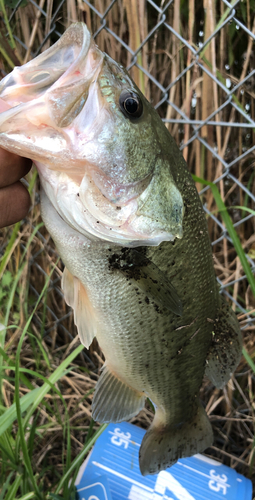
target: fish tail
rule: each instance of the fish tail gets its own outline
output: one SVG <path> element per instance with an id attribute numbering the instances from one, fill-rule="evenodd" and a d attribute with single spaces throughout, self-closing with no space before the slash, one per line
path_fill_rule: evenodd
<path id="1" fill-rule="evenodd" d="M 162 413 L 158 408 L 154 420 L 144 437 L 140 448 L 139 459 L 141 473 L 144 475 L 151 474 L 155 474 L 173 465 L 178 459 L 190 456 L 203 451 L 208 447 L 212 445 L 213 439 L 213 434 L 211 426 L 205 411 L 200 403 L 193 419 L 182 424 L 175 425 L 171 424 L 167 425 Z"/>

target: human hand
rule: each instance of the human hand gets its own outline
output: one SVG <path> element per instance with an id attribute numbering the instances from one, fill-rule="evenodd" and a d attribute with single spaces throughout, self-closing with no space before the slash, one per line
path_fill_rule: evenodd
<path id="1" fill-rule="evenodd" d="M 0 228 L 13 224 L 25 217 L 30 207 L 30 197 L 28 192 L 24 185 L 20 181 L 19 179 L 27 174 L 32 165 L 32 161 L 28 159 L 21 157 L 0 148 Z"/>

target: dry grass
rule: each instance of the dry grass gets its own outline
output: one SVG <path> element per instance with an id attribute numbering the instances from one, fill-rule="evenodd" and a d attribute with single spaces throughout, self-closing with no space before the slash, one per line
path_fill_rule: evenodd
<path id="1" fill-rule="evenodd" d="M 239 127 L 203 125 L 197 134 L 217 153 L 217 157 L 198 140 L 190 140 L 195 132 L 190 124 L 175 124 L 173 120 L 182 118 L 181 112 L 188 118 L 203 120 L 226 101 L 225 91 L 201 70 L 201 66 L 195 65 L 181 78 L 177 78 L 193 60 L 192 52 L 163 25 L 156 31 L 152 30 L 163 18 L 147 1 L 96 0 L 92 3 L 98 12 L 103 13 L 113 4 L 105 18 L 109 31 L 102 29 L 96 39 L 99 47 L 125 66 L 131 66 L 131 75 L 153 104 L 159 103 L 163 96 L 160 88 L 141 71 L 140 66 L 146 69 L 165 88 L 177 79 L 176 84 L 169 88 L 168 98 L 178 109 L 163 101 L 158 110 L 162 117 L 167 119 L 169 130 L 181 146 L 190 143 L 182 150 L 191 170 L 198 176 L 212 181 L 223 174 L 224 166 L 220 159 L 233 164 L 230 171 L 233 177 L 219 181 L 218 186 L 226 206 L 242 206 L 231 211 L 232 221 L 236 222 L 246 217 L 245 209 L 255 209 L 252 200 L 235 181 L 235 178 L 253 194 L 255 189 L 254 150 L 238 162 L 233 162 L 254 144 L 254 130 Z M 50 491 L 57 476 L 62 477 L 66 414 L 70 416 L 72 458 L 80 452 L 91 429 L 91 395 L 102 365 L 102 353 L 94 341 L 88 352 L 80 354 L 72 365 L 72 370 L 56 384 L 61 395 L 49 393 L 31 420 L 30 425 L 36 424 L 33 453 L 33 462 L 37 471 L 44 474 L 44 490 Z M 255 374 L 243 359 L 235 375 L 223 391 L 217 390 L 206 380 L 200 394 L 214 428 L 215 445 L 206 452 L 255 481 L 254 449 Z M 22 249 L 27 245 L 32 229 L 41 221 L 37 197 L 33 193 L 33 206 L 28 218 L 20 225 L 3 270 L 4 276 L 9 276 L 10 284 L 0 288 L 3 292 L 1 318 L 9 308 L 9 324 L 17 327 L 8 331 L 5 350 L 10 359 L 14 361 L 20 334 L 32 309 L 33 305 L 57 259 L 54 247 L 44 228 L 40 228 L 29 247 L 12 302 L 8 307 L 8 298 L 13 280 L 21 266 Z M 37 309 L 23 344 L 20 365 L 47 378 L 77 344 L 76 331 L 73 325 L 71 312 L 64 303 L 60 289 L 61 263 L 58 263 L 45 294 Z M 0 24 L 1 47 L 0 68 L 3 74 L 16 64 L 29 60 L 42 44 L 51 26 L 51 20 L 59 4 L 60 8 L 54 20 L 57 32 L 61 33 L 74 21 L 84 21 L 94 33 L 101 27 L 100 19 L 91 8 L 80 0 L 68 0 L 61 5 L 52 0 L 40 0 L 40 7 L 48 13 L 46 18 L 29 2 L 15 12 L 10 25 L 13 34 L 26 45 L 26 49 L 16 42 L 16 46 L 2 43 L 6 30 L 2 19 Z M 230 23 L 220 30 L 207 46 L 202 48 L 199 61 L 224 83 L 227 77 L 233 86 L 245 78 L 255 65 L 251 37 Z M 240 304 L 250 317 L 255 317 L 255 299 L 245 278 L 240 261 L 231 243 L 225 238 L 213 245 L 216 273 L 229 294 L 239 305 L 234 305 L 244 332 L 244 344 L 253 361 L 255 357 L 254 333 L 255 322 L 248 322 L 248 315 L 240 309 Z M 189 10 L 176 0 L 172 3 L 163 0 L 157 3 L 164 11 L 166 22 L 194 47 L 212 34 L 216 26 L 225 19 L 226 8 L 221 1 L 216 9 L 213 0 L 189 1 Z M 254 75 L 235 92 L 234 102 L 254 116 Z M 237 231 L 245 252 L 255 258 L 255 220 L 250 218 L 238 226 Z M 239 18 L 255 34 L 254 2 L 241 2 L 237 9 Z M 216 122 L 240 122 L 244 119 L 232 105 L 228 104 L 212 118 Z M 3 402 L 7 408 L 12 404 L 14 396 L 14 374 L 10 369 L 5 376 L 2 392 Z M 135 66 L 131 55 L 111 33 L 112 31 L 135 52 L 148 35 L 153 32 L 138 54 Z M 133 422 L 146 428 L 151 420 L 151 410 L 147 407 Z M 204 195 L 207 207 L 221 221 L 211 191 L 207 190 Z M 221 235 L 221 227 L 212 219 L 208 219 L 211 240 L 216 241 Z M 11 227 L 1 233 L 1 247 L 3 254 L 13 231 Z M 43 51 L 56 39 L 54 33 L 43 46 Z M 30 390 L 21 380 L 20 396 Z M 33 386 L 42 382 L 28 376 Z M 204 8 L 209 14 L 204 19 Z"/>

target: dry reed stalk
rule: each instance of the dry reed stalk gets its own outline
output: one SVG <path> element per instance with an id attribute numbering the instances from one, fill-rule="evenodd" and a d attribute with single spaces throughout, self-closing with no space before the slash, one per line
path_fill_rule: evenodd
<path id="1" fill-rule="evenodd" d="M 248 42 L 247 51 L 247 58 L 244 64 L 241 76 L 239 77 L 241 81 L 246 75 L 251 54 L 253 42 L 251 37 Z M 224 139 L 224 143 L 222 147 L 220 153 L 219 151 L 221 157 L 224 157 L 224 153 L 228 145 L 231 132 L 231 127 L 228 127 L 225 133 Z M 224 251 L 224 256 L 225 266 L 228 267 L 228 244 L 225 238 L 223 241 Z M 219 161 L 217 166 L 215 175 L 216 177 L 220 176 L 222 169 L 222 163 Z M 235 108 L 232 107 L 230 115 L 229 122 L 233 122 L 235 118 L 236 112 Z M 222 198 L 225 202 L 224 190 L 223 185 L 223 181 L 220 182 L 221 194 Z M 237 94 L 237 99 L 241 98 L 240 97 L 240 89 L 238 89 Z M 253 29 L 252 31 L 255 35 L 255 20 L 254 18 Z"/>
<path id="2" fill-rule="evenodd" d="M 38 35 L 40 31 L 39 28 L 39 22 L 41 15 L 41 11 L 38 9 L 36 9 L 35 12 L 35 20 L 33 24 L 33 26 L 32 33 L 31 33 L 28 45 L 28 47 L 23 63 L 24 65 L 29 60 L 31 53 L 32 48 L 36 35 Z M 40 0 L 39 5 L 40 8 L 42 9 L 44 5 L 45 0 Z"/>
<path id="3" fill-rule="evenodd" d="M 190 118 L 190 113 L 193 93 L 196 93 L 196 98 L 197 104 L 195 108 L 195 119 L 199 120 L 199 103 L 201 96 L 201 85 L 203 80 L 203 76 L 198 77 L 198 68 L 196 64 L 193 68 L 192 77 L 190 84 L 190 89 L 186 91 L 185 95 L 187 96 L 184 101 L 184 106 L 183 108 L 188 117 Z M 195 175 L 200 176 L 200 154 L 197 152 L 200 151 L 200 142 L 196 140 L 192 142 L 192 145 L 185 148 L 183 150 L 183 155 L 189 166 L 195 164 Z M 185 123 L 184 128 L 184 144 L 188 141 L 189 137 L 190 129 L 190 125 Z M 203 187 L 200 183 L 196 183 L 197 188 L 198 192 Z M 187 154 L 184 154 L 185 150 Z M 188 125 L 188 128 L 185 126 Z"/>
<path id="4" fill-rule="evenodd" d="M 255 406 L 254 397 L 253 378 L 251 373 L 249 373 L 248 380 L 249 402 L 250 401 L 252 402 L 251 407 L 251 418 L 252 416 L 251 422 L 253 425 L 253 432 L 255 436 Z M 251 457 L 252 459 L 252 455 L 251 453 Z"/>
<path id="5" fill-rule="evenodd" d="M 190 45 L 194 44 L 193 43 L 193 34 L 195 22 L 195 4 L 194 0 L 189 1 L 189 8 L 188 31 L 188 40 Z M 190 70 L 186 74 L 186 96 L 188 96 L 187 101 L 185 112 L 188 117 L 190 118 L 191 101 L 193 93 L 193 89 L 191 83 L 193 75 Z M 187 122 L 184 126 L 184 145 L 188 141 L 190 133 L 190 126 Z M 192 51 L 188 50 L 186 66 L 188 67 L 191 62 L 191 52 Z M 188 149 L 187 147 L 183 149 L 183 155 L 186 162 L 188 158 Z"/>
<path id="6" fill-rule="evenodd" d="M 211 449 L 217 451 L 220 457 L 222 455 L 224 457 L 224 456 L 229 458 L 232 459 L 233 459 L 233 455 L 227 452 L 222 449 L 215 446 L 211 446 Z M 236 462 L 239 464 L 241 464 L 247 467 L 248 465 L 245 461 L 239 458 L 235 457 Z M 222 461 L 224 461 L 224 458 L 221 458 L 219 459 Z M 224 435 L 223 436 L 224 438 Z"/>
<path id="7" fill-rule="evenodd" d="M 206 407 L 206 412 L 208 416 L 210 416 L 212 412 L 216 409 L 221 402 L 224 401 L 224 395 L 219 396 L 220 391 L 217 389 L 215 389 Z"/>
<path id="8" fill-rule="evenodd" d="M 205 72 L 203 73 L 202 94 L 201 98 L 202 100 L 202 120 L 205 121 L 213 112 L 215 108 L 216 102 L 214 102 L 214 98 L 213 79 Z M 215 6 L 213 0 L 204 0 L 205 23 L 204 30 L 204 42 L 213 34 L 215 27 Z M 212 178 L 212 166 L 213 162 L 212 153 L 208 150 L 203 152 L 203 155 L 206 160 L 205 162 L 206 166 L 206 175 L 205 172 L 205 165 L 203 165 L 203 158 L 201 161 L 200 177 L 205 178 L 205 175 L 211 182 Z M 212 40 L 203 51 L 204 59 L 209 62 L 207 63 L 208 69 L 214 65 L 215 65 L 215 52 L 213 52 L 212 44 Z M 213 147 L 213 130 L 212 126 L 204 125 L 201 129 L 201 137 L 205 139 L 210 146 Z M 208 196 L 207 202 L 211 204 L 212 194 Z"/>
<path id="9" fill-rule="evenodd" d="M 223 286 L 225 286 L 229 283 L 235 280 L 236 274 L 236 270 L 234 270 L 234 271 L 230 273 L 226 279 L 222 280 Z M 234 262 L 235 262 L 234 260 L 231 264 Z"/>
<path id="10" fill-rule="evenodd" d="M 138 50 L 141 44 L 145 30 L 143 25 L 144 21 L 143 17 L 145 12 L 145 1 L 141 0 L 138 4 L 136 0 L 124 0 L 124 7 L 126 11 L 127 17 L 127 21 L 129 33 L 129 41 L 128 45 L 134 53 Z M 145 86 L 144 73 L 135 65 L 131 67 L 130 73 L 133 79 L 142 92 L 145 93 Z M 143 63 L 143 58 L 140 50 L 137 55 L 137 62 L 141 67 Z M 129 56 L 129 65 L 131 62 L 132 58 L 133 57 Z"/>
<path id="11" fill-rule="evenodd" d="M 50 29 L 52 15 L 53 7 L 53 0 L 47 0 L 46 15 L 45 27 L 45 31 L 44 32 L 45 36 L 49 33 Z M 48 39 L 44 45 L 43 47 L 43 51 L 47 50 L 50 46 L 50 39 Z"/>
<path id="12" fill-rule="evenodd" d="M 170 51 L 170 40 L 168 40 L 167 46 L 163 49 L 157 49 L 159 34 L 159 30 L 156 30 L 153 35 L 150 56 L 150 63 L 146 66 L 150 74 L 156 76 L 157 70 L 157 66 L 160 68 L 159 71 L 161 78 L 157 78 L 163 83 L 167 77 L 168 72 L 169 68 L 168 57 L 171 62 L 172 58 Z M 149 101 L 152 100 L 152 102 L 159 102 L 161 95 L 159 89 L 154 89 L 154 92 L 152 94 L 149 84 L 149 79 L 148 84 L 146 88 L 146 96 Z M 160 6 L 162 9 L 165 0 L 162 0 Z M 157 19 L 157 25 L 160 19 L 160 14 L 158 14 Z M 146 20 L 147 26 L 146 33 L 148 33 L 148 19 Z M 164 54 L 162 58 L 159 57 Z"/>
<path id="13" fill-rule="evenodd" d="M 246 58 L 244 63 L 242 72 L 239 78 L 240 82 L 241 81 L 245 78 L 247 71 L 249 65 L 250 59 L 252 55 L 253 39 L 249 36 L 247 47 Z M 230 136 L 232 131 L 231 132 L 231 127 L 227 127 L 226 131 L 224 133 L 224 142 L 219 154 L 223 159 L 228 145 Z M 232 107 L 228 121 L 228 122 L 233 123 L 235 120 L 236 111 L 234 107 Z M 216 172 L 215 174 L 217 178 L 219 176 L 222 168 L 222 165 L 220 161 L 219 161 L 217 165 Z M 252 29 L 252 33 L 255 34 L 255 17 L 254 20 Z M 241 89 L 239 88 L 236 95 L 237 99 L 239 99 L 240 95 Z"/>
<path id="14" fill-rule="evenodd" d="M 233 403 L 233 390 L 234 388 L 232 380 L 230 380 L 227 385 L 223 388 L 224 398 L 224 405 L 225 409 L 224 414 L 228 416 L 232 415 Z M 228 440 L 232 430 L 233 422 L 231 419 L 227 419 L 224 427 L 226 434 L 227 439 L 224 444 L 223 446 L 223 450 L 226 448 L 227 444 L 227 440 Z"/>
<path id="15" fill-rule="evenodd" d="M 79 22 L 78 21 L 77 5 L 75 0 L 68 0 L 67 3 L 67 26 L 65 27 L 69 27 L 71 23 L 75 22 Z"/>
<path id="16" fill-rule="evenodd" d="M 121 38 L 120 34 L 122 33 L 121 28 L 123 30 L 127 29 L 125 27 L 126 23 L 124 20 L 124 14 L 125 10 L 124 6 L 120 9 L 116 3 L 109 12 L 107 19 L 107 26 L 108 24 L 110 29 L 114 34 L 117 30 L 117 35 Z M 107 53 L 112 54 L 112 58 L 119 62 L 121 55 L 121 44 L 112 36 L 108 33 L 106 49 Z M 109 2 L 106 2 L 104 6 L 104 10 L 109 7 Z"/>
<path id="17" fill-rule="evenodd" d="M 229 261 L 228 254 L 229 256 L 228 249 L 228 242 L 226 238 L 224 238 L 223 241 L 223 248 L 224 264 L 225 268 L 228 268 L 229 266 Z M 222 225 L 225 226 L 225 224 Z"/>
<path id="18" fill-rule="evenodd" d="M 77 0 L 79 11 L 80 9 L 80 13 L 79 17 L 82 18 L 83 22 L 85 22 L 90 32 L 92 32 L 92 24 L 91 15 L 91 11 L 88 5 L 87 5 L 81 0 Z"/>
<path id="19" fill-rule="evenodd" d="M 170 81 L 174 81 L 177 77 L 179 72 L 180 62 L 180 56 L 179 52 L 180 46 L 180 41 L 176 37 L 171 35 L 172 43 L 172 49 L 171 49 L 173 57 L 171 67 L 171 76 Z M 174 4 L 173 23 L 173 27 L 176 32 L 180 32 L 180 0 L 176 0 Z M 179 85 L 177 84 L 170 89 L 169 96 L 169 101 L 175 103 L 178 107 L 179 103 Z M 173 117 L 174 113 L 173 107 L 169 105 L 167 108 L 166 117 L 167 121 Z M 170 124 L 167 124 L 167 127 L 170 131 Z M 174 133 L 172 130 L 172 136 Z"/>
<path id="20" fill-rule="evenodd" d="M 0 273 L 0 281 L 2 277 L 9 264 L 11 264 L 11 260 L 15 250 L 19 245 L 22 237 L 22 233 L 20 232 L 19 232 L 12 246 L 6 259 L 5 263 L 1 272 Z M 0 235 L 1 237 L 1 233 L 0 231 Z"/>
<path id="21" fill-rule="evenodd" d="M 141 43 L 147 37 L 148 33 L 148 20 L 146 4 L 145 0 L 138 3 L 139 20 Z M 143 86 L 142 91 L 148 100 L 150 100 L 149 80 L 146 74 L 144 74 L 140 69 L 140 73 L 142 77 L 142 81 L 141 82 Z M 141 55 L 141 60 L 142 61 L 138 60 L 139 64 L 144 68 L 148 70 L 148 56 L 147 54 L 148 50 L 146 46 L 143 46 L 140 53 Z"/>
<path id="22" fill-rule="evenodd" d="M 10 393 L 7 389 L 6 391 L 6 385 L 7 385 L 5 380 L 4 379 L 2 386 L 2 390 L 1 395 L 4 401 L 6 408 L 9 408 L 11 405 L 10 397 Z M 6 375 L 8 378 L 10 374 L 10 370 L 6 370 Z"/>
<path id="23" fill-rule="evenodd" d="M 99 34 L 96 39 L 96 42 L 101 50 L 107 53 L 117 60 L 119 56 L 121 49 L 120 43 L 110 33 L 105 30 L 101 30 Z M 109 12 L 107 18 L 107 24 L 115 33 L 116 29 L 116 25 L 118 26 L 119 22 L 118 11 L 119 13 L 117 4 L 114 4 L 112 9 Z M 95 0 L 95 7 L 99 12 L 103 14 L 109 6 L 111 0 Z M 92 32 L 97 30 L 100 26 L 99 20 L 88 11 L 89 21 L 92 27 Z"/>
<path id="24" fill-rule="evenodd" d="M 79 345 L 80 342 L 78 334 L 77 334 L 69 344 L 67 348 L 64 353 L 62 360 L 63 361 L 77 345 Z"/>
<path id="25" fill-rule="evenodd" d="M 239 288 L 239 282 L 237 280 L 236 283 L 234 284 L 233 295 L 233 305 L 232 307 L 235 312 L 236 310 L 236 306 L 235 301 L 237 301 L 237 299 Z M 241 263 L 239 257 L 237 257 L 236 264 L 235 278 L 233 279 L 238 280 L 241 275 L 242 268 Z"/>
<path id="26" fill-rule="evenodd" d="M 195 176 L 200 177 L 201 173 L 200 162 L 201 164 L 201 159 L 202 151 L 201 153 L 202 147 L 202 146 L 199 140 L 195 140 Z M 201 108 L 202 83 L 202 79 L 198 86 L 197 84 L 196 95 L 196 101 L 195 116 L 195 120 L 200 120 L 201 116 L 200 114 Z M 196 187 L 198 191 L 199 192 L 202 187 L 200 183 L 196 183 Z"/>
<path id="27" fill-rule="evenodd" d="M 217 257 L 216 253 L 215 255 L 214 253 L 214 266 L 215 270 L 222 272 L 219 274 L 218 272 L 217 274 L 223 283 L 225 284 L 227 279 L 228 279 L 231 272 L 230 270 L 225 268 Z"/>
<path id="28" fill-rule="evenodd" d="M 23 35 L 21 39 L 23 39 L 26 46 L 27 46 L 28 48 L 31 35 L 30 23 L 30 19 L 28 15 L 27 16 L 28 9 L 24 8 L 20 8 L 18 12 L 15 15 L 16 18 L 21 28 L 22 34 Z"/>

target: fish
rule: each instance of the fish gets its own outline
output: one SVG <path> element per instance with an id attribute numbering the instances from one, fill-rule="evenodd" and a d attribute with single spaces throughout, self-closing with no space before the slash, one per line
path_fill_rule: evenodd
<path id="1" fill-rule="evenodd" d="M 154 474 L 171 466 L 179 459 L 201 452 L 213 444 L 212 428 L 198 394 L 205 374 L 217 388 L 222 388 L 229 380 L 241 359 L 242 337 L 236 315 L 220 294 L 215 275 L 206 219 L 199 195 L 180 150 L 155 110 L 138 88 L 125 69 L 98 48 L 84 23 L 73 23 L 53 46 L 23 66 L 14 68 L 0 83 L 0 100 L 8 109 L 0 113 L 0 146 L 14 153 L 31 158 L 38 169 L 41 186 L 41 212 L 44 223 L 52 237 L 65 266 L 62 283 L 65 300 L 74 309 L 74 319 L 81 342 L 87 349 L 96 336 L 106 359 L 93 395 L 92 418 L 99 422 L 119 422 L 133 418 L 143 409 L 148 398 L 155 409 L 154 418 L 142 442 L 139 454 L 140 471 L 143 475 Z"/>

